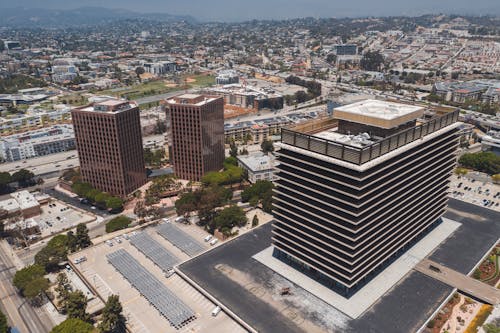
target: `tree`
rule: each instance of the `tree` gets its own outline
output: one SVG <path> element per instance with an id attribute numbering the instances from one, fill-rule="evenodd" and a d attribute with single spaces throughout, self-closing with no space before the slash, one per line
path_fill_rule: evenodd
<path id="1" fill-rule="evenodd" d="M 266 140 L 262 142 L 261 147 L 262 152 L 266 154 L 270 152 L 273 152 L 274 150 L 273 142 L 270 140 Z"/>
<path id="2" fill-rule="evenodd" d="M 175 201 L 175 208 L 178 215 L 182 215 L 186 216 L 190 214 L 192 212 L 197 210 L 198 204 L 197 206 L 198 200 L 196 193 L 192 192 L 186 192 L 182 194 L 181 194 L 179 198 Z"/>
<path id="3" fill-rule="evenodd" d="M 384 58 L 382 54 L 378 51 L 367 51 L 363 56 L 360 62 L 360 65 L 362 69 L 369 71 L 380 71 L 381 67 L 384 62 Z"/>
<path id="4" fill-rule="evenodd" d="M 93 189 L 91 185 L 92 184 L 87 183 L 75 182 L 72 186 L 72 190 L 78 195 L 81 197 L 87 197 L 87 193 L 88 193 Z"/>
<path id="5" fill-rule="evenodd" d="M 96 197 L 94 198 L 96 203 L 103 207 L 106 206 L 106 202 L 111 198 L 111 195 L 105 192 L 100 192 L 94 196 Z"/>
<path id="6" fill-rule="evenodd" d="M 256 214 L 255 214 L 252 220 L 252 227 L 254 227 L 258 226 L 259 222 L 259 220 Z"/>
<path id="7" fill-rule="evenodd" d="M 459 159 L 459 164 L 465 168 L 469 168 L 492 175 L 500 173 L 500 156 L 499 156 L 492 152 L 480 152 L 476 153 L 467 153 L 462 155 Z"/>
<path id="8" fill-rule="evenodd" d="M 235 205 L 231 205 L 218 212 L 214 219 L 215 225 L 219 231 L 223 232 L 227 237 L 231 229 L 236 226 L 240 227 L 245 226 L 248 220 L 242 208 Z"/>
<path id="9" fill-rule="evenodd" d="M 20 170 L 12 174 L 12 181 L 16 181 L 18 182 L 20 186 L 25 187 L 30 185 L 33 184 L 34 173 L 28 170 L 24 169 L 20 169 Z"/>
<path id="10" fill-rule="evenodd" d="M 270 213 L 272 209 L 272 190 L 274 186 L 272 182 L 263 180 L 258 180 L 255 184 L 245 189 L 241 194 L 242 202 L 249 202 L 254 207 L 261 203 L 264 211 Z"/>
<path id="11" fill-rule="evenodd" d="M 40 297 L 48 288 L 49 282 L 44 276 L 46 272 L 43 266 L 36 264 L 26 267 L 16 272 L 13 280 L 13 284 L 20 292 L 24 297 L 26 297 L 32 301 Z"/>
<path id="12" fill-rule="evenodd" d="M 104 308 L 102 312 L 102 320 L 98 327 L 99 333 L 126 333 L 126 319 L 121 311 L 123 311 L 122 306 L 119 300 L 119 296 L 115 295 L 110 295 L 107 300 Z"/>
<path id="13" fill-rule="evenodd" d="M 110 233 L 115 231 L 124 229 L 128 227 L 131 221 L 131 219 L 126 216 L 122 215 L 119 216 L 114 218 L 108 222 L 106 224 L 105 229 L 107 233 Z"/>
<path id="14" fill-rule="evenodd" d="M 139 66 L 140 67 L 136 67 L 135 72 L 140 82 L 141 80 L 141 75 L 145 73 L 145 69 L 144 68 Z"/>
<path id="15" fill-rule="evenodd" d="M 101 193 L 102 192 L 97 189 L 92 188 L 91 190 L 87 192 L 85 196 L 86 196 L 87 199 L 93 202 L 96 202 L 96 199 Z"/>
<path id="16" fill-rule="evenodd" d="M 230 145 L 230 150 L 229 152 L 230 156 L 235 158 L 237 157 L 238 149 L 234 141 L 235 140 L 231 140 Z"/>
<path id="17" fill-rule="evenodd" d="M 67 234 L 67 247 L 69 252 L 74 252 L 78 250 L 78 240 L 73 231 L 68 231 Z"/>
<path id="18" fill-rule="evenodd" d="M 0 314 L 0 333 L 10 333 L 10 328 L 7 321 L 7 317 L 1 311 Z"/>
<path id="19" fill-rule="evenodd" d="M 89 323 L 79 319 L 75 318 L 69 318 L 64 321 L 58 325 L 53 328 L 50 333 L 89 333 L 93 331 L 94 327 Z"/>
<path id="20" fill-rule="evenodd" d="M 86 225 L 82 223 L 81 223 L 77 225 L 76 232 L 77 243 L 78 249 L 82 249 L 88 247 L 93 244 L 92 243 L 88 233 L 89 231 Z"/>
<path id="21" fill-rule="evenodd" d="M 121 198 L 115 197 L 110 197 L 110 198 L 106 200 L 106 207 L 111 210 L 114 211 L 119 211 L 123 209 L 123 201 Z"/>
<path id="22" fill-rule="evenodd" d="M 59 304 L 65 304 L 68 298 L 69 293 L 73 290 L 70 284 L 66 274 L 63 272 L 57 275 L 56 281 L 57 285 L 55 289 L 58 295 L 58 298 Z"/>
<path id="23" fill-rule="evenodd" d="M 69 318 L 74 318 L 79 319 L 83 321 L 88 321 L 90 316 L 86 313 L 87 301 L 85 296 L 82 291 L 78 290 L 74 291 L 68 293 L 64 305 L 64 310 L 68 317 Z"/>
<path id="24" fill-rule="evenodd" d="M 3 192 L 8 190 L 8 185 L 13 181 L 12 178 L 12 177 L 9 172 L 0 172 L 0 192 Z"/>
<path id="25" fill-rule="evenodd" d="M 57 270 L 61 262 L 67 259 L 67 242 L 68 238 L 67 235 L 57 235 L 50 240 L 45 247 L 40 250 L 35 256 L 35 263 L 44 267 L 47 272 L 51 272 Z"/>

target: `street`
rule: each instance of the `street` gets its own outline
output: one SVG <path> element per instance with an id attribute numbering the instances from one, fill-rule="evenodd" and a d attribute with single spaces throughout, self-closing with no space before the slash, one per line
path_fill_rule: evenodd
<path id="1" fill-rule="evenodd" d="M 0 292 L 1 302 L 8 318 L 11 326 L 19 329 L 21 333 L 46 333 L 50 331 L 53 325 L 52 322 L 46 313 L 41 309 L 35 309 L 20 296 L 15 288 L 12 284 L 12 280 L 16 269 L 9 256 L 9 254 L 4 251 L 0 251 Z"/>

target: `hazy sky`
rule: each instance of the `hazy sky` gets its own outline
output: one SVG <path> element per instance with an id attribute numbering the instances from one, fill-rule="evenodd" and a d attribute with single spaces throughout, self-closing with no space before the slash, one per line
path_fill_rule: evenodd
<path id="1" fill-rule="evenodd" d="M 411 15 L 447 13 L 483 15 L 500 15 L 500 0 L 0 0 L 0 8 L 15 7 L 68 9 L 86 6 L 94 6 L 127 9 L 142 12 L 163 12 L 172 14 L 189 15 L 202 20 L 236 21 L 255 18 L 259 19 L 304 17 L 308 16 L 319 17 L 346 17 L 400 15 Z"/>

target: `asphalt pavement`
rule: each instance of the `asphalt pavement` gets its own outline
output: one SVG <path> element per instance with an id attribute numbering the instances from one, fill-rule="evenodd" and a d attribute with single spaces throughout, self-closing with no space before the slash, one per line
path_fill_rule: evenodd
<path id="1" fill-rule="evenodd" d="M 223 264 L 248 274 L 265 285 L 274 273 L 270 269 L 253 259 L 253 255 L 271 245 L 271 223 L 257 228 L 250 232 L 220 246 L 179 266 L 182 271 L 208 292 L 228 307 L 245 321 L 260 332 L 284 333 L 293 332 L 301 332 L 301 328 L 294 325 L 291 320 L 239 284 L 222 275 L 214 266 Z M 343 332 L 352 333 L 412 333 L 419 329 L 452 291 L 452 287 L 416 271 L 412 271 L 358 319 L 348 321 Z M 463 273 L 468 273 L 489 249 L 500 237 L 500 214 L 488 209 L 452 199 L 449 202 L 449 209 L 445 217 L 463 224 L 430 255 L 429 259 Z M 313 314 L 300 314 L 308 317 Z"/>
<path id="2" fill-rule="evenodd" d="M 50 331 L 53 325 L 52 322 L 48 316 L 41 308 L 35 309 L 18 294 L 16 289 L 12 284 L 12 280 L 15 273 L 16 269 L 8 253 L 0 250 L 0 287 L 1 301 L 4 309 L 9 320 L 10 325 L 19 329 L 21 333 L 46 333 Z"/>

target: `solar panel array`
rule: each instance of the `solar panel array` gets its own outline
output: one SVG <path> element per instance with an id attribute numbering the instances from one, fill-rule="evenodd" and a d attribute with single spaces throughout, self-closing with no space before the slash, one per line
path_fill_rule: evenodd
<path id="1" fill-rule="evenodd" d="M 158 242 L 145 232 L 142 232 L 130 237 L 130 243 L 134 246 L 158 266 L 165 272 L 173 268 L 173 266 L 179 262 L 179 259 L 167 250 Z"/>
<path id="2" fill-rule="evenodd" d="M 199 242 L 189 235 L 184 232 L 174 225 L 170 223 L 165 223 L 157 227 L 157 232 L 163 237 L 191 257 L 196 255 L 204 251 L 206 249 Z"/>
<path id="3" fill-rule="evenodd" d="M 143 296 L 147 299 L 149 303 L 157 309 L 170 323 L 174 328 L 179 329 L 188 324 L 196 318 L 194 312 L 176 296 L 162 283 L 148 271 L 123 248 L 107 255 L 107 259 L 116 270 L 121 273 L 130 284 Z"/>

